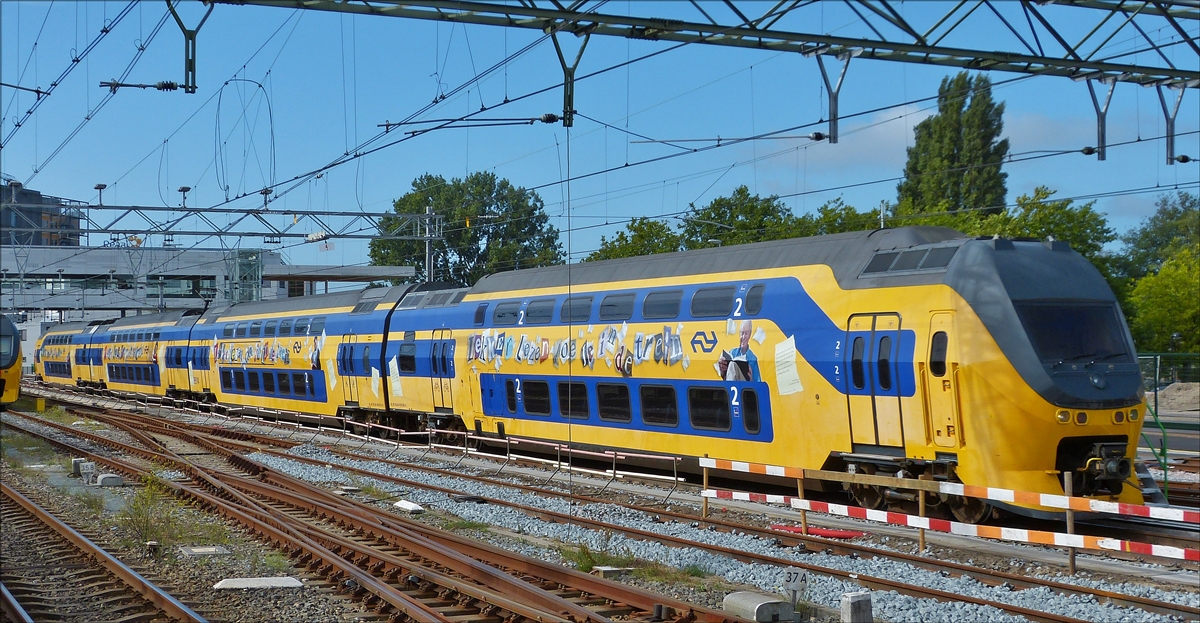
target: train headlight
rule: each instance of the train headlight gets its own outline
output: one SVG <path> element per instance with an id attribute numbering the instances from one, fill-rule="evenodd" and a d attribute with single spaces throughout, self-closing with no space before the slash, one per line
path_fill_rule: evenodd
<path id="1" fill-rule="evenodd" d="M 1057 412 L 1056 418 L 1059 423 L 1064 424 L 1069 423 L 1071 419 L 1071 413 L 1065 410 L 1062 410 Z"/>
<path id="2" fill-rule="evenodd" d="M 1075 414 L 1075 420 L 1076 424 L 1082 425 L 1087 424 L 1088 420 L 1088 413 L 1080 411 Z"/>
<path id="3" fill-rule="evenodd" d="M 1124 422 L 1126 417 L 1124 411 L 1116 411 L 1113 415 L 1113 421 L 1119 424 Z"/>
<path id="4" fill-rule="evenodd" d="M 1139 417 L 1139 413 L 1137 409 L 1131 409 L 1127 418 L 1131 421 L 1137 421 Z"/>

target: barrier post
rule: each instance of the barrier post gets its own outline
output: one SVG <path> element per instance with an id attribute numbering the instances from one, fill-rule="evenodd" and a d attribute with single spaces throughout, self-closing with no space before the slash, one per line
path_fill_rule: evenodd
<path id="1" fill-rule="evenodd" d="M 709 505 L 708 497 L 702 497 L 702 502 L 701 515 L 702 519 L 706 519 L 708 515 Z M 702 489 L 707 491 L 709 487 L 709 467 L 703 467 L 703 484 Z M 703 455 L 707 458 L 708 454 Z"/>
<path id="2" fill-rule="evenodd" d="M 923 518 L 926 516 L 926 491 L 922 489 L 923 490 L 919 490 L 919 516 Z M 926 532 L 923 527 L 918 530 L 919 551 L 924 552 L 926 548 Z"/>
<path id="3" fill-rule="evenodd" d="M 807 510 L 803 509 L 800 511 L 802 534 L 807 535 L 808 533 Z M 798 498 L 802 500 L 805 499 L 804 485 L 804 481 L 803 477 L 797 478 Z"/>
<path id="4" fill-rule="evenodd" d="M 1073 473 L 1069 471 L 1063 473 L 1064 492 L 1069 500 L 1073 496 Z M 1076 549 L 1073 547 L 1068 547 L 1068 573 L 1075 576 L 1076 570 Z M 1066 511 L 1067 533 L 1074 534 L 1074 512 L 1068 505 Z"/>

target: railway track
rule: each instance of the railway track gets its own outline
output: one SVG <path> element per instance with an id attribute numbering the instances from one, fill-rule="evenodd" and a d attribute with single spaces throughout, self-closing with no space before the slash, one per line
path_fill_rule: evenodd
<path id="1" fill-rule="evenodd" d="M 885 557 L 902 560 L 915 566 L 948 574 L 969 576 L 985 584 L 996 585 L 1006 584 L 1016 590 L 1044 587 L 1068 595 L 1091 596 L 1097 600 L 1187 619 L 1200 618 L 1200 610 L 1157 601 L 971 567 L 813 537 L 794 535 L 717 520 L 703 522 L 717 529 L 744 532 L 780 540 L 784 544 L 802 544 L 813 549 L 848 555 Z M 293 460 L 318 464 L 322 462 L 282 453 L 272 448 L 290 447 L 298 443 L 255 434 L 176 423 L 170 423 L 172 428 L 187 428 L 194 434 L 206 434 L 208 442 L 239 452 L 266 451 Z M 394 516 L 373 507 L 350 502 L 312 485 L 300 485 L 275 472 L 268 472 L 264 479 L 281 487 L 306 489 L 304 496 L 308 500 L 325 499 L 327 507 L 353 505 L 358 516 L 365 512 L 373 519 L 358 529 L 370 531 L 373 525 L 402 522 Z M 666 542 L 679 547 L 705 547 L 692 541 L 670 539 L 655 533 L 644 533 L 575 516 L 567 516 L 496 500 L 489 500 L 492 504 L 509 505 L 531 515 L 554 521 L 573 521 L 594 529 L 627 534 L 632 537 Z M 947 601 L 973 601 L 962 596 L 860 575 L 853 579 L 877 590 L 894 590 L 910 595 Z M 740 560 L 780 566 L 800 566 L 812 572 L 847 577 L 852 574 L 813 565 L 797 565 L 794 561 L 747 554 L 722 548 L 706 548 Z M 406 469 L 416 469 L 503 486 L 520 488 L 543 495 L 564 496 L 560 492 L 431 468 L 392 462 Z M 976 600 L 979 604 L 986 604 L 1033 620 L 1066 621 L 1072 619 L 995 602 Z M 163 420 L 135 414 L 103 415 L 99 417 L 125 419 L 127 425 L 169 432 Z M 370 471 L 339 465 L 342 469 L 412 487 L 427 487 L 414 482 L 387 477 Z M 247 494 L 260 495 L 243 476 L 230 475 L 225 480 Z M 679 521 L 697 521 L 694 516 L 655 509 L 649 511 Z M 375 461 L 381 459 L 338 450 L 339 454 L 348 458 Z M 613 503 L 607 500 L 593 500 L 574 495 L 576 501 Z M 352 514 L 338 517 L 340 523 L 353 522 Z M 299 508 L 294 498 L 291 502 L 273 502 Z M 320 508 L 316 513 L 330 513 L 329 508 Z M 385 538 L 372 532 L 372 539 Z M 625 505 L 640 510 L 647 509 Z"/>
<path id="2" fill-rule="evenodd" d="M 171 595 L 145 578 L 6 483 L 0 483 L 0 515 L 3 521 L 3 562 L 0 569 L 6 616 L 13 621 L 22 620 L 80 622 L 120 621 L 125 622 L 206 621 L 203 617 Z"/>

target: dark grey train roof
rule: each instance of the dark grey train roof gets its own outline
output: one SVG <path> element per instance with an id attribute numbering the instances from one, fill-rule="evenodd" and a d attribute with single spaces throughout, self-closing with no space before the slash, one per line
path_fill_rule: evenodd
<path id="1" fill-rule="evenodd" d="M 512 271 L 484 277 L 470 290 L 473 295 L 522 289 L 548 288 L 609 282 L 616 280 L 631 280 L 821 264 L 830 266 L 844 287 L 862 287 L 869 284 L 851 284 L 877 251 L 953 242 L 960 244 L 970 238 L 955 230 L 943 227 L 904 227 L 781 240 L 681 252 Z"/>
<path id="2" fill-rule="evenodd" d="M 404 285 L 384 288 L 370 288 L 358 291 L 325 294 L 243 303 L 217 309 L 211 309 L 203 315 L 204 324 L 217 322 L 226 317 L 287 312 L 307 313 L 315 309 L 338 307 L 354 307 L 360 302 L 372 300 L 378 303 L 386 302 L 391 303 L 397 302 L 412 285 Z"/>

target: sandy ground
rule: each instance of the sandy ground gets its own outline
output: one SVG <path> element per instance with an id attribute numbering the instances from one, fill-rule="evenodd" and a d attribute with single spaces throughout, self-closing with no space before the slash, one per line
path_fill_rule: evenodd
<path id="1" fill-rule="evenodd" d="M 1160 411 L 1200 411 L 1200 383 L 1190 383 L 1178 382 L 1158 391 L 1158 401 Z"/>

